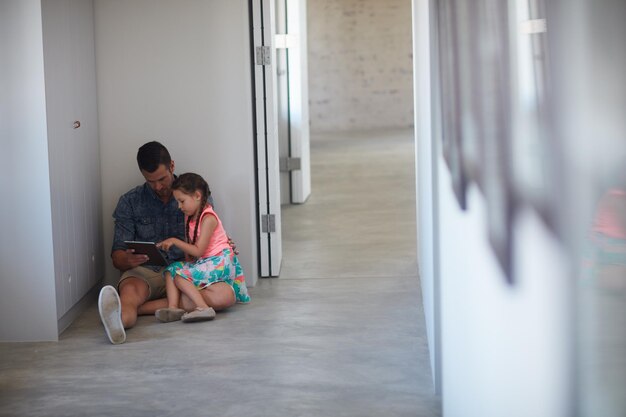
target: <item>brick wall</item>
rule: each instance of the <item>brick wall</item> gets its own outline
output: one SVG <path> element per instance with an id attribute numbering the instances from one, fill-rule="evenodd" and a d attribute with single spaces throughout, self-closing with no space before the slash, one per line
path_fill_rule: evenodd
<path id="1" fill-rule="evenodd" d="M 313 132 L 339 131 L 411 127 L 413 123 L 411 0 L 308 0 L 308 17 L 309 85 L 311 128 Z"/>

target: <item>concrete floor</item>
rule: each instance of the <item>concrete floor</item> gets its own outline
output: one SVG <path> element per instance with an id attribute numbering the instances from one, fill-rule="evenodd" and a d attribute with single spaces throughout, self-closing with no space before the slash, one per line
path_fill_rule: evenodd
<path id="1" fill-rule="evenodd" d="M 433 394 L 422 305 L 416 269 L 413 149 L 412 133 L 407 131 L 315 137 L 312 146 L 313 194 L 306 205 L 286 207 L 283 213 L 284 262 L 280 278 L 262 280 L 251 290 L 252 304 L 239 305 L 219 314 L 213 322 L 189 324 L 177 323 L 160 324 L 152 317 L 141 317 L 137 326 L 128 332 L 125 345 L 109 345 L 99 320 L 95 303 L 62 335 L 58 343 L 0 344 L 0 416 L 360 416 L 441 416 L 440 400 Z"/>

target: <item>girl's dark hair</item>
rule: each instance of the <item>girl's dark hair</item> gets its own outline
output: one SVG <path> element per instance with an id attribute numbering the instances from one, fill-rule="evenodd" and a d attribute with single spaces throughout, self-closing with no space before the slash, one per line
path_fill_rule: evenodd
<path id="1" fill-rule="evenodd" d="M 201 195 L 200 210 L 194 215 L 188 217 L 185 228 L 185 237 L 188 242 L 195 245 L 197 238 L 200 216 L 207 204 L 208 199 L 211 194 L 211 192 L 207 183 L 200 175 L 193 173 L 184 173 L 175 179 L 172 185 L 172 190 L 178 190 L 186 194 L 191 195 L 196 191 L 199 191 Z M 189 225 L 192 218 L 196 221 L 194 230 L 193 239 L 189 240 Z"/>
<path id="2" fill-rule="evenodd" d="M 140 170 L 146 171 L 151 173 L 157 170 L 160 165 L 165 165 L 166 169 L 170 167 L 171 157 L 166 147 L 157 141 L 153 141 L 145 144 L 139 148 L 137 155 L 137 160 Z"/>

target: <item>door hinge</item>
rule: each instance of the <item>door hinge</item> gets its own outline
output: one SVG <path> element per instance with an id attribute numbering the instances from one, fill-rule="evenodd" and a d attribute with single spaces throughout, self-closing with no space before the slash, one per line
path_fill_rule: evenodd
<path id="1" fill-rule="evenodd" d="M 276 224 L 275 215 L 273 214 L 266 214 L 261 216 L 261 225 L 262 233 L 272 233 L 276 232 Z"/>
<path id="2" fill-rule="evenodd" d="M 297 157 L 283 157 L 285 158 L 280 158 L 279 163 L 281 172 L 287 172 L 295 170 L 300 170 L 301 168 L 301 158 Z"/>
<path id="3" fill-rule="evenodd" d="M 257 46 L 256 49 L 256 65 L 267 66 L 267 65 L 271 65 L 271 51 L 270 46 Z"/>

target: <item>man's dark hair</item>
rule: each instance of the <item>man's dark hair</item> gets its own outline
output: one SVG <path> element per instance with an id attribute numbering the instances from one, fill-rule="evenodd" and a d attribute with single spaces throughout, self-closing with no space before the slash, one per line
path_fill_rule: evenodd
<path id="1" fill-rule="evenodd" d="M 157 141 L 151 141 L 141 146 L 138 151 L 137 158 L 138 165 L 141 170 L 151 173 L 157 170 L 162 163 L 168 170 L 171 162 L 171 158 L 167 148 Z"/>

